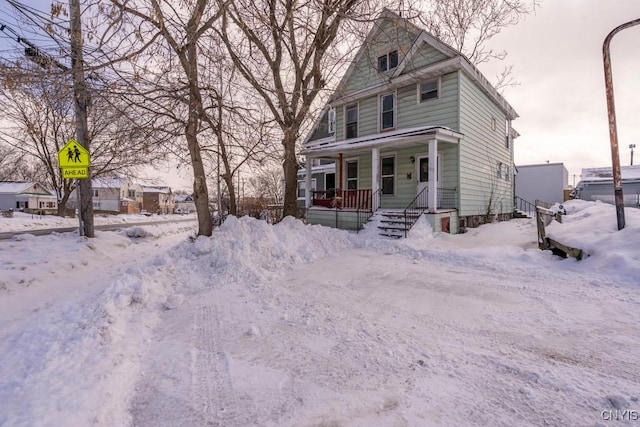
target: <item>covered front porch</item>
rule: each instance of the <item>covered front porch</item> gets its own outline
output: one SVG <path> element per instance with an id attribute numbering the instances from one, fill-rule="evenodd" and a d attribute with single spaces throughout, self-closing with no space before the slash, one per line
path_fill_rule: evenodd
<path id="1" fill-rule="evenodd" d="M 336 210 L 356 213 L 365 212 L 372 214 L 380 209 L 418 210 L 433 214 L 443 210 L 455 210 L 459 205 L 458 182 L 458 145 L 462 135 L 445 127 L 423 127 L 390 132 L 336 142 L 332 140 L 320 140 L 308 145 L 302 153 L 306 155 L 305 187 L 313 190 L 305 193 L 305 206 L 308 210 Z M 329 159 L 335 162 L 334 176 L 324 181 L 334 183 L 334 188 L 325 185 L 321 191 L 313 189 L 311 181 L 313 159 Z M 336 215 L 332 213 L 315 212 L 307 218 L 309 222 L 314 223 L 313 219 L 323 215 Z"/>
<path id="2" fill-rule="evenodd" d="M 340 223 L 338 216 L 341 212 L 343 217 L 351 217 L 349 228 L 353 228 L 380 209 L 418 211 L 430 214 L 457 209 L 459 205 L 458 182 L 459 152 L 458 147 L 462 134 L 447 128 L 430 126 L 389 132 L 341 141 L 321 140 L 308 144 L 302 153 L 306 155 L 305 187 L 313 190 L 305 192 L 305 206 L 308 212 L 307 219 L 310 223 L 327 223 L 318 219 L 327 216 L 331 223 Z M 311 181 L 313 159 L 334 160 L 335 168 L 330 179 L 325 179 L 325 183 L 334 183 L 334 188 L 326 184 L 322 190 L 315 190 Z"/>

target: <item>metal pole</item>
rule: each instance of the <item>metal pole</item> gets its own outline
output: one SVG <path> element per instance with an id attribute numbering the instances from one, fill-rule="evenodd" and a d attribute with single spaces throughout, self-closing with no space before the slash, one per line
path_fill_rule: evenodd
<path id="1" fill-rule="evenodd" d="M 75 102 L 76 134 L 77 141 L 81 145 L 88 151 L 90 151 L 90 145 L 88 137 L 86 84 L 84 78 L 82 47 L 82 42 L 80 0 L 69 0 L 70 18 L 71 46 L 73 85 Z M 78 208 L 84 224 L 83 233 L 86 237 L 95 237 L 94 230 L 91 178 L 91 171 L 89 167 L 87 177 L 79 183 L 78 189 L 81 194 L 81 203 Z"/>
<path id="2" fill-rule="evenodd" d="M 77 178 L 75 181 L 77 198 L 76 202 L 78 214 L 79 226 L 79 236 L 84 236 L 84 229 L 83 224 L 82 217 L 80 214 L 81 197 L 79 185 L 79 181 Z"/>
<path id="3" fill-rule="evenodd" d="M 603 56 L 605 80 L 607 103 L 611 152 L 612 158 L 613 180 L 618 230 L 625 228 L 624 203 L 619 155 L 616 121 L 614 96 L 610 54 L 610 42 L 614 35 L 626 28 L 640 24 L 640 18 L 618 26 L 608 34 L 603 43 Z"/>
<path id="4" fill-rule="evenodd" d="M 633 159 L 634 149 L 636 148 L 636 144 L 631 144 L 629 145 L 630 151 L 630 164 L 632 167 L 633 163 Z"/>

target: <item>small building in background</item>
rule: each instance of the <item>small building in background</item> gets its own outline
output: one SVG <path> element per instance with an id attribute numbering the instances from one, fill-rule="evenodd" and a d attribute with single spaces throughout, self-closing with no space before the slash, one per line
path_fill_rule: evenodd
<path id="1" fill-rule="evenodd" d="M 520 165 L 516 167 L 517 171 L 515 179 L 515 195 L 521 199 L 534 204 L 536 200 L 540 200 L 551 203 L 562 203 L 569 199 L 568 192 L 569 187 L 568 180 L 568 171 L 563 163 L 543 163 L 545 164 Z"/>
<path id="2" fill-rule="evenodd" d="M 29 213 L 46 214 L 56 214 L 58 206 L 57 197 L 54 192 L 48 190 L 41 184 L 37 182 L 0 182 L 0 211 L 7 211 L 11 210 Z"/>
<path id="3" fill-rule="evenodd" d="M 576 188 L 576 198 L 588 201 L 599 201 L 612 204 L 615 204 L 612 167 L 602 167 L 600 168 L 588 168 L 582 169 L 581 179 Z M 630 207 L 640 207 L 640 165 L 634 166 L 621 166 L 621 173 L 624 201 L 624 205 Z"/>
<path id="4" fill-rule="evenodd" d="M 111 213 L 136 214 L 141 212 L 143 199 L 142 186 L 134 183 L 127 178 L 114 177 L 92 178 L 92 196 L 94 213 Z"/>
<path id="5" fill-rule="evenodd" d="M 143 194 L 143 210 L 144 210 L 150 213 L 167 214 L 174 213 L 175 205 L 175 200 L 171 188 L 167 186 L 142 186 Z"/>
<path id="6" fill-rule="evenodd" d="M 196 212 L 196 209 L 194 200 L 193 195 L 181 194 L 175 194 L 174 196 L 175 208 L 174 213 L 179 214 L 188 214 Z"/>

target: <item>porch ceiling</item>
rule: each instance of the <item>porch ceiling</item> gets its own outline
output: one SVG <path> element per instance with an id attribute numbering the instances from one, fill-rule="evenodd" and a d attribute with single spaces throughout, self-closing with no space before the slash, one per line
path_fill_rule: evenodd
<path id="1" fill-rule="evenodd" d="M 337 157 L 339 153 L 357 154 L 370 152 L 372 148 L 401 147 L 405 148 L 423 146 L 429 140 L 435 139 L 440 143 L 458 144 L 465 135 L 444 127 L 440 127 L 429 126 L 415 128 L 405 129 L 376 134 L 347 140 L 327 142 L 327 139 L 322 140 L 322 144 L 309 144 L 299 153 L 312 158 L 318 157 L 329 158 Z"/>

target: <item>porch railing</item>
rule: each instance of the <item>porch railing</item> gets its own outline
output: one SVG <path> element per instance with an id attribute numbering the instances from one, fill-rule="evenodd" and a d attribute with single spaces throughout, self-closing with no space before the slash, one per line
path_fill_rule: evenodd
<path id="1" fill-rule="evenodd" d="M 347 190 L 337 189 L 333 189 L 329 190 L 320 190 L 312 191 L 312 205 L 343 209 L 367 210 L 371 210 L 372 206 L 372 198 L 373 194 L 371 189 L 351 189 Z"/>
<path id="2" fill-rule="evenodd" d="M 375 192 L 370 191 L 370 195 L 364 208 L 357 208 L 357 233 L 363 229 L 363 224 L 367 222 L 375 212 L 375 211 L 380 204 L 379 202 L 382 189 L 380 189 Z"/>

